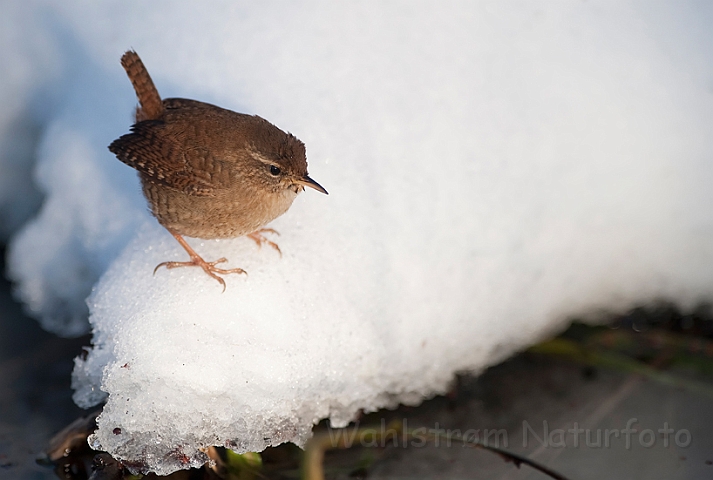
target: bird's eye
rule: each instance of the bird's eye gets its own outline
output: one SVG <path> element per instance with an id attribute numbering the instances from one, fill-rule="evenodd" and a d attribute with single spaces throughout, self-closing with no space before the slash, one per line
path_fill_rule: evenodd
<path id="1" fill-rule="evenodd" d="M 280 168 L 274 165 L 271 165 L 270 168 L 270 173 L 275 176 L 279 175 L 281 172 Z"/>

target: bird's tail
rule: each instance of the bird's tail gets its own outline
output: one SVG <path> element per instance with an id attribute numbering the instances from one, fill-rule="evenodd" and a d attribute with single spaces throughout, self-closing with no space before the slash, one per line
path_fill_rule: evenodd
<path id="1" fill-rule="evenodd" d="M 139 56 L 135 51 L 131 50 L 125 53 L 121 59 L 121 63 L 125 70 L 135 90 L 140 105 L 137 109 L 136 114 L 136 121 L 151 120 L 160 118 L 162 116 L 164 109 L 161 98 L 147 70 Z"/>

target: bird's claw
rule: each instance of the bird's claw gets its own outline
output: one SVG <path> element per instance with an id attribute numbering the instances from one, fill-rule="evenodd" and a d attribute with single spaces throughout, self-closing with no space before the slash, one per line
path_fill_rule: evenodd
<path id="1" fill-rule="evenodd" d="M 280 255 L 282 257 L 281 251 L 278 245 L 274 242 L 266 238 L 263 234 L 266 233 L 270 233 L 275 234 L 279 236 L 279 232 L 271 228 L 262 228 L 247 235 L 247 237 L 254 241 L 260 249 L 263 243 L 267 244 L 276 250 Z"/>
<path id="2" fill-rule="evenodd" d="M 154 275 L 159 268 L 163 266 L 169 269 L 194 266 L 201 267 L 205 273 L 219 282 L 223 288 L 223 293 L 226 288 L 225 280 L 219 276 L 233 273 L 244 274 L 248 275 L 246 271 L 240 268 L 227 269 L 217 268 L 216 264 L 227 262 L 227 258 L 223 257 L 215 261 L 209 262 L 205 261 L 199 256 L 192 256 L 190 261 L 183 262 L 171 261 L 163 262 L 156 266 L 154 270 Z"/>

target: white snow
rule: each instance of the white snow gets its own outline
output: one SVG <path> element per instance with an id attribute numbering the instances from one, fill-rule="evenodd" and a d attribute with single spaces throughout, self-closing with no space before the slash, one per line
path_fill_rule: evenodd
<path id="1" fill-rule="evenodd" d="M 711 8 L 691 2 L 485 2 L 235 3 L 115 2 L 93 3 L 70 1 L 55 5 L 34 2 L 31 18 L 49 18 L 55 33 L 44 33 L 64 66 L 49 94 L 55 106 L 43 121 L 36 178 L 47 198 L 38 216 L 12 239 L 9 267 L 21 297 L 49 329 L 73 336 L 84 331 L 83 302 L 87 293 L 94 347 L 86 360 L 78 359 L 73 380 L 77 404 L 88 407 L 108 398 L 91 445 L 162 474 L 205 462 L 202 446 L 217 444 L 245 452 L 288 441 L 303 444 L 314 423 L 329 416 L 333 425 L 344 425 L 361 409 L 370 411 L 443 393 L 457 371 L 478 371 L 563 328 L 571 315 L 592 317 L 665 297 L 686 308 L 713 297 L 713 82 Z M 227 277 L 227 292 L 198 269 L 152 270 L 160 261 L 186 259 L 186 253 L 147 212 L 135 174 L 105 150 L 110 141 L 128 131 L 135 97 L 118 59 L 128 47 L 140 53 L 162 95 L 193 98 L 264 117 L 306 142 L 310 174 L 331 192 L 328 197 L 309 191 L 300 195 L 288 213 L 273 223 L 284 257 L 247 239 L 191 242 L 206 259 L 225 257 L 250 275 Z M 8 81 L 0 76 L 26 103 L 37 93 L 35 87 Z M 28 19 L 17 35 L 32 37 L 40 27 Z M 39 76 L 59 69 L 33 60 Z M 19 53 L 8 57 L 9 63 L 30 61 Z"/>

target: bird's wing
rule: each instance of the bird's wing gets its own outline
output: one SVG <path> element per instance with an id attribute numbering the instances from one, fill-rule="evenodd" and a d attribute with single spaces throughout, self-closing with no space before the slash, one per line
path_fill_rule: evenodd
<path id="1" fill-rule="evenodd" d="M 168 135 L 165 130 L 167 125 L 161 120 L 147 120 L 135 124 L 131 129 L 131 133 L 122 136 L 109 146 L 109 150 L 115 154 L 118 159 L 140 172 L 150 181 L 179 190 L 187 194 L 197 196 L 213 196 L 230 185 L 230 164 L 212 156 L 207 148 L 186 146 L 179 135 Z"/>

